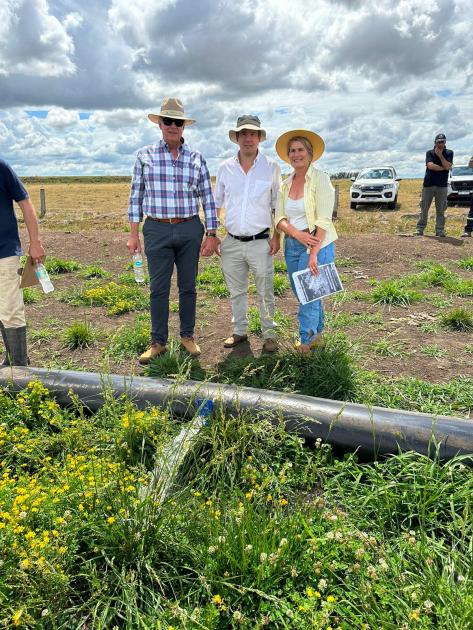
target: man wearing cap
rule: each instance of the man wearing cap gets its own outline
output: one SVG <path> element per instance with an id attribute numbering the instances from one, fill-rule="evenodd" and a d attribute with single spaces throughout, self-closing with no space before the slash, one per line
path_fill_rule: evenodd
<path id="1" fill-rule="evenodd" d="M 426 152 L 426 170 L 423 184 L 422 195 L 420 206 L 420 214 L 416 229 L 415 235 L 422 236 L 426 227 L 428 218 L 428 213 L 433 199 L 435 199 L 436 215 L 436 237 L 445 237 L 445 210 L 447 206 L 447 194 L 448 174 L 452 167 L 453 163 L 453 151 L 446 148 L 446 135 L 440 132 L 435 138 L 434 148 Z"/>
<path id="2" fill-rule="evenodd" d="M 260 152 L 258 144 L 266 139 L 266 132 L 257 116 L 246 115 L 238 117 L 236 128 L 229 130 L 229 139 L 240 147 L 237 155 L 223 162 L 216 173 L 215 200 L 219 212 L 225 207 L 225 227 L 228 233 L 221 246 L 222 269 L 231 297 L 232 310 L 233 334 L 224 341 L 224 347 L 232 348 L 247 340 L 248 312 L 248 278 L 250 270 L 254 277 L 264 342 L 263 352 L 276 352 L 278 347 L 275 337 L 274 308 L 274 268 L 272 256 L 279 250 L 279 235 L 274 229 L 274 211 L 280 183 L 280 169 L 276 162 Z"/>
<path id="3" fill-rule="evenodd" d="M 139 362 L 144 365 L 157 356 L 165 352 L 168 337 L 169 297 L 174 264 L 176 266 L 179 295 L 180 336 L 181 346 L 194 357 L 200 355 L 200 349 L 194 340 L 194 333 L 196 309 L 196 282 L 199 254 L 210 255 L 218 250 L 219 242 L 216 236 L 217 220 L 209 173 L 205 160 L 199 152 L 191 149 L 183 137 L 184 127 L 196 122 L 185 116 L 182 102 L 175 98 L 164 98 L 159 114 L 149 114 L 148 118 L 159 126 L 163 138 L 157 143 L 139 149 L 134 169 L 129 200 L 128 215 L 130 226 L 130 237 L 127 244 L 130 254 L 142 251 L 139 233 L 139 224 L 144 219 L 143 232 L 145 253 L 147 258 L 150 281 L 151 347 L 140 356 Z M 202 204 L 205 215 L 205 231 L 199 216 L 199 199 Z M 202 244 L 204 230 L 206 235 Z"/>

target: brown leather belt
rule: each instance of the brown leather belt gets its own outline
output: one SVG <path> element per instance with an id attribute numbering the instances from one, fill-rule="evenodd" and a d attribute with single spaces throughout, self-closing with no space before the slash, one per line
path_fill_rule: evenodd
<path id="1" fill-rule="evenodd" d="M 175 217 L 169 218 L 162 218 L 152 217 L 148 215 L 147 214 L 147 219 L 149 219 L 153 221 L 166 223 L 171 224 L 176 224 L 188 221 L 193 219 L 198 215 L 194 215 L 191 217 L 179 218 Z"/>

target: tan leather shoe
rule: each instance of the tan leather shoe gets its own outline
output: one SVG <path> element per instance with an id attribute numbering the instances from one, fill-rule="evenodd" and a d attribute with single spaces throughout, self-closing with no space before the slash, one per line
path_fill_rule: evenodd
<path id="1" fill-rule="evenodd" d="M 224 347 L 227 348 L 232 348 L 246 341 L 247 341 L 248 337 L 247 335 L 242 335 L 232 334 L 231 336 L 227 338 L 224 342 Z"/>
<path id="2" fill-rule="evenodd" d="M 165 345 L 162 345 L 158 343 L 152 343 L 149 349 L 142 354 L 139 358 L 139 362 L 141 365 L 145 365 L 149 364 L 151 360 L 160 355 L 166 352 L 167 349 Z"/>
<path id="3" fill-rule="evenodd" d="M 264 352 L 270 353 L 277 352 L 279 348 L 277 340 L 273 338 L 266 338 L 264 341 L 262 349 L 263 353 Z"/>
<path id="4" fill-rule="evenodd" d="M 199 346 L 195 342 L 193 338 L 189 337 L 181 337 L 180 341 L 181 345 L 191 356 L 196 357 L 201 354 L 201 350 Z"/>

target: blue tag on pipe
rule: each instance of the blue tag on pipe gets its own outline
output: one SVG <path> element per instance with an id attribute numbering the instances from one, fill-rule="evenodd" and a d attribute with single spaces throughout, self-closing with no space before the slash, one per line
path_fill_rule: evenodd
<path id="1" fill-rule="evenodd" d="M 196 415 L 207 418 L 210 417 L 213 411 L 213 399 L 196 399 L 197 408 Z"/>

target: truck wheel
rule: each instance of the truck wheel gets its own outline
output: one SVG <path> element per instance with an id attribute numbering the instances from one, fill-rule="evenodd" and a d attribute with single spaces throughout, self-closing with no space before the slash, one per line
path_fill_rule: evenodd
<path id="1" fill-rule="evenodd" d="M 393 210 L 397 209 L 396 208 L 397 202 L 397 194 L 393 201 L 388 203 L 387 205 L 388 209 Z"/>
<path id="2" fill-rule="evenodd" d="M 352 210 L 356 210 L 357 206 L 358 205 L 354 202 L 350 202 L 350 209 Z"/>

